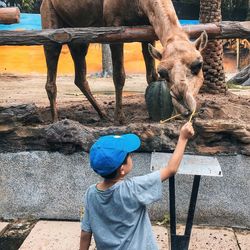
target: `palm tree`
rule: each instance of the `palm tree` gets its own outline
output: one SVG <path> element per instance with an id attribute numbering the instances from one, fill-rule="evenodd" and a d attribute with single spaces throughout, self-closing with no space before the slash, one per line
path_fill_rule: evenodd
<path id="1" fill-rule="evenodd" d="M 108 44 L 102 44 L 102 71 L 101 76 L 104 77 L 112 76 L 112 70 L 113 72 L 112 64 L 111 53 L 110 48 Z"/>
<path id="2" fill-rule="evenodd" d="M 203 69 L 204 73 L 204 79 L 205 77 L 203 89 L 205 92 L 217 94 L 218 93 L 224 93 L 227 89 L 225 81 L 225 76 L 223 62 L 223 44 L 222 40 L 215 40 L 213 41 L 209 41 L 207 46 L 205 50 L 203 51 L 204 63 Z M 211 1 L 204 0 L 200 0 L 200 23 L 216 23 L 222 21 L 221 8 L 221 0 L 209 0 Z"/>

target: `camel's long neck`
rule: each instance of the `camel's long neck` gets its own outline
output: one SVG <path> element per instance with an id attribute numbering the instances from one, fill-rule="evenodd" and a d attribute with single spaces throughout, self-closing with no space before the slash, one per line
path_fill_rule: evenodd
<path id="1" fill-rule="evenodd" d="M 182 29 L 177 17 L 174 7 L 171 0 L 140 0 L 140 4 L 144 12 L 147 16 L 148 17 L 151 24 L 154 28 L 155 32 L 163 46 L 167 44 L 170 39 L 176 37 L 176 36 L 180 36 L 184 38 L 187 37 L 183 30 Z"/>

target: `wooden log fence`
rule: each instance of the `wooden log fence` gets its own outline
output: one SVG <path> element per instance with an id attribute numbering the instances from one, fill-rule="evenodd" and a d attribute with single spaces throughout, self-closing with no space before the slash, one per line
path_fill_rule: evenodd
<path id="1" fill-rule="evenodd" d="M 76 42 L 83 43 L 81 42 L 96 43 L 113 43 L 126 42 L 124 43 L 159 40 L 151 26 L 142 26 L 128 27 L 122 26 L 124 27 L 98 27 L 76 28 L 51 29 L 41 30 L 19 31 L 0 31 L 0 45 L 42 45 L 52 43 L 66 44 L 72 42 Z M 235 38 L 250 39 L 250 21 L 245 22 L 223 22 L 216 24 L 203 24 L 182 26 L 183 28 L 189 35 L 191 39 L 197 38 L 204 30 L 208 33 L 209 39 L 226 39 Z"/>
<path id="2" fill-rule="evenodd" d="M 20 12 L 19 8 L 15 7 L 11 7 L 9 8 L 0 8 L 0 24 L 10 24 L 19 23 L 20 21 Z"/>

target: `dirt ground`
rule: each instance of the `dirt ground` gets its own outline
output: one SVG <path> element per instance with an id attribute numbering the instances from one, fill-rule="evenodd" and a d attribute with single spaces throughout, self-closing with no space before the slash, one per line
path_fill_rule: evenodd
<path id="1" fill-rule="evenodd" d="M 51 123 L 49 107 L 49 103 L 45 89 L 46 76 L 42 75 L 21 76 L 14 75 L 0 74 L 0 81 L 1 90 L 0 101 L 0 106 L 5 107 L 14 105 L 34 103 L 41 111 L 44 123 Z M 92 107 L 80 91 L 74 84 L 73 76 L 59 76 L 57 80 L 57 87 L 58 91 L 57 100 L 57 105 L 59 113 L 59 119 L 67 118 L 78 121 L 84 124 L 92 126 L 107 126 L 114 123 L 111 121 L 101 121 Z M 250 121 L 250 114 L 249 110 L 250 100 L 250 89 L 246 90 L 230 90 L 228 95 L 219 95 L 215 96 L 207 94 L 199 94 L 198 101 L 200 107 L 211 107 L 216 110 L 212 115 L 207 112 L 203 118 L 224 119 L 239 119 L 248 122 Z M 147 86 L 144 75 L 133 75 L 127 77 L 124 91 L 123 106 L 127 123 L 136 122 L 149 122 L 144 96 L 145 90 Z M 108 115 L 112 119 L 114 115 L 114 107 L 115 103 L 114 86 L 111 78 L 101 78 L 89 77 L 89 81 L 90 87 L 96 99 L 102 108 Z"/>
<path id="2" fill-rule="evenodd" d="M 0 105 L 5 106 L 34 103 L 39 107 L 49 106 L 48 98 L 45 89 L 46 76 L 42 75 L 33 75 L 29 76 L 23 75 L 18 75 L 0 74 L 1 93 L 0 100 Z M 86 99 L 81 92 L 75 85 L 73 76 L 57 76 L 57 103 L 59 108 L 74 104 L 84 103 Z M 90 76 L 88 79 L 91 90 L 97 100 L 101 96 L 105 96 L 101 98 L 105 103 L 105 98 L 110 101 L 111 99 L 114 100 L 114 95 L 115 91 L 112 79 L 110 78 L 99 78 Z M 127 76 L 126 84 L 124 88 L 124 95 L 125 97 L 137 94 L 144 94 L 145 90 L 147 86 L 145 77 L 142 75 Z"/>

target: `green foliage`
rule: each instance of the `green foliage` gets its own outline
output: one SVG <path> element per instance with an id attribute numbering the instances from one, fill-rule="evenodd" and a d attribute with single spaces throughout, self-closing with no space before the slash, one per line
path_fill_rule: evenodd
<path id="1" fill-rule="evenodd" d="M 250 20 L 250 0 L 220 0 L 222 4 L 222 12 L 223 20 L 236 20 L 241 21 L 246 20 Z M 199 10 L 200 0 L 173 0 L 173 2 L 177 8 L 176 8 L 179 19 L 199 19 Z M 36 13 L 40 13 L 40 7 L 42 0 L 0 0 L 8 6 L 16 6 L 20 8 L 21 12 Z"/>
<path id="2" fill-rule="evenodd" d="M 5 0 L 7 1 L 3 1 L 5 2 L 7 6 L 16 6 L 20 8 L 21 12 L 33 12 L 34 10 L 35 4 L 36 4 L 40 1 L 38 0 Z"/>
<path id="3" fill-rule="evenodd" d="M 156 224 L 160 226 L 169 224 L 170 220 L 170 215 L 166 213 L 165 215 L 164 213 L 164 216 L 162 220 L 163 221 L 156 222 Z"/>
<path id="4" fill-rule="evenodd" d="M 34 0 L 21 0 L 22 11 L 23 10 L 25 12 L 31 12 L 33 10 L 34 4 Z"/>
<path id="5" fill-rule="evenodd" d="M 247 0 L 222 0 L 222 12 L 225 20 L 235 20 L 242 21 L 247 19 L 248 10 L 250 6 L 249 5 L 249 1 Z"/>
<path id="6" fill-rule="evenodd" d="M 229 9 L 233 9 L 239 7 L 247 7 L 248 4 L 248 0 L 222 0 L 222 6 Z"/>
<path id="7" fill-rule="evenodd" d="M 223 18 L 224 21 L 228 20 L 235 21 L 233 20 L 243 21 L 247 19 L 250 20 L 250 1 L 248 0 L 219 0 L 217 1 L 221 1 L 222 14 Z M 184 19 L 189 19 L 190 17 L 194 19 L 198 19 L 199 14 L 196 11 L 197 7 L 199 10 L 200 0 L 173 0 L 174 4 L 178 7 L 177 11 L 180 19 L 183 19 L 183 15 L 184 15 Z M 186 7 L 191 6 L 193 7 L 193 12 L 188 8 Z M 194 13 L 195 11 L 195 16 L 194 17 Z M 207 1 L 208 3 L 209 5 L 209 1 Z"/>

